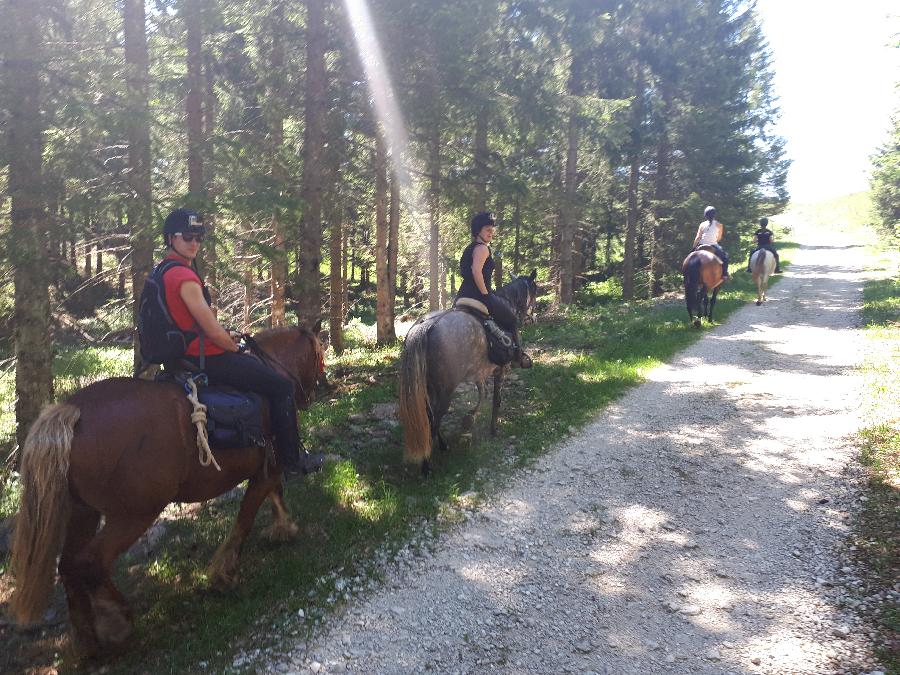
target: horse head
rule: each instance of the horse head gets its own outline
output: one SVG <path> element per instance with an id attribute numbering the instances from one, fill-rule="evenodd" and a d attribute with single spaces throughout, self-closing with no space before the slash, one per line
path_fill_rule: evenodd
<path id="1" fill-rule="evenodd" d="M 535 268 L 530 275 L 513 276 L 512 281 L 497 291 L 497 295 L 508 301 L 522 324 L 535 323 L 535 311 L 538 288 L 536 281 L 537 272 Z"/>

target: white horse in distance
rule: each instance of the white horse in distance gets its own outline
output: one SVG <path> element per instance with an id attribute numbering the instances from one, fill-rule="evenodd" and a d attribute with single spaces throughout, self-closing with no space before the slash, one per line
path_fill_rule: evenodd
<path id="1" fill-rule="evenodd" d="M 757 286 L 758 291 L 757 306 L 761 305 L 767 299 L 766 295 L 769 278 L 775 269 L 776 263 L 774 255 L 766 249 L 760 249 L 753 254 L 750 261 L 750 265 L 753 279 Z"/>

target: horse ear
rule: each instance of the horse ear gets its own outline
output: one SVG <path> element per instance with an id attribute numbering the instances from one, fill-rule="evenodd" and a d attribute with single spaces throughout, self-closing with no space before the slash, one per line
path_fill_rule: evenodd
<path id="1" fill-rule="evenodd" d="M 322 328 L 322 319 L 320 318 L 315 324 L 312 330 L 313 334 L 317 335 L 321 332 Z"/>
<path id="2" fill-rule="evenodd" d="M 537 274 L 537 270 L 535 269 L 533 269 L 532 274 L 531 272 L 530 279 L 535 282 Z"/>

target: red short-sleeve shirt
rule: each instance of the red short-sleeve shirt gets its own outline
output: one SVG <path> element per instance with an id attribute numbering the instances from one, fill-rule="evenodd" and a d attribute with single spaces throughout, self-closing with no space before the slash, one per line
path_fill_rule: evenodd
<path id="1" fill-rule="evenodd" d="M 202 287 L 203 283 L 198 274 L 191 268 L 183 264 L 184 260 L 174 252 L 167 256 L 165 260 L 174 260 L 182 264 L 171 267 L 163 276 L 163 283 L 165 290 L 167 307 L 173 319 L 180 329 L 197 333 L 202 333 L 180 295 L 181 286 L 187 282 L 193 282 L 198 284 Z M 210 340 L 205 339 L 205 356 L 212 356 L 225 353 L 223 349 Z M 200 356 L 200 340 L 198 336 L 189 344 L 186 351 L 186 356 Z"/>

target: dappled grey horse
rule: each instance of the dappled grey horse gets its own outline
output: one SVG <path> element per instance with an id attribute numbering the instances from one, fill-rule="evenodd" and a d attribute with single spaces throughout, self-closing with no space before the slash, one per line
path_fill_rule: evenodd
<path id="1" fill-rule="evenodd" d="M 443 450 L 447 446 L 440 432 L 441 420 L 447 412 L 455 390 L 463 382 L 475 383 L 478 388 L 478 403 L 466 416 L 466 423 L 471 425 L 484 397 L 486 379 L 493 375 L 494 382 L 491 433 L 496 434 L 503 378 L 509 366 L 498 367 L 488 359 L 488 343 L 482 322 L 466 311 L 444 310 L 428 314 L 413 325 L 406 337 L 401 358 L 399 378 L 399 414 L 404 432 L 404 462 L 421 464 L 423 474 L 429 473 L 432 445 L 436 441 Z M 533 318 L 537 290 L 535 270 L 530 276 L 519 276 L 495 293 L 499 298 L 510 305 L 517 315 L 520 323 Z"/>

